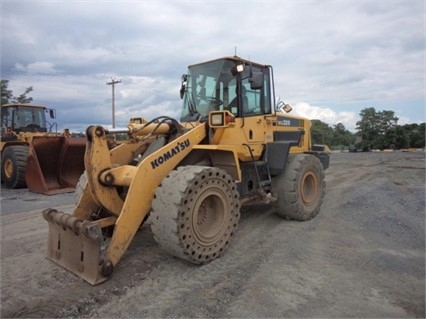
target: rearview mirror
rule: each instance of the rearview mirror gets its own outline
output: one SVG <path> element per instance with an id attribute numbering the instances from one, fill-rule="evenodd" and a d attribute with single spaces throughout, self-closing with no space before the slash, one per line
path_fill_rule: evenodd
<path id="1" fill-rule="evenodd" d="M 277 101 L 276 110 L 282 113 L 286 112 L 287 113 L 291 112 L 292 111 L 292 107 L 288 104 L 281 100 Z"/>
<path id="2" fill-rule="evenodd" d="M 187 78 L 188 78 L 187 74 L 183 74 L 181 77 L 181 85 L 180 94 L 180 98 L 183 99 L 184 94 L 186 87 Z"/>
<path id="3" fill-rule="evenodd" d="M 56 117 L 55 110 L 53 109 L 49 109 L 49 112 L 50 118 L 54 119 Z"/>
<path id="4" fill-rule="evenodd" d="M 264 79 L 264 75 L 263 72 L 255 71 L 251 73 L 249 80 L 250 84 L 250 88 L 253 90 L 259 89 L 263 88 Z"/>

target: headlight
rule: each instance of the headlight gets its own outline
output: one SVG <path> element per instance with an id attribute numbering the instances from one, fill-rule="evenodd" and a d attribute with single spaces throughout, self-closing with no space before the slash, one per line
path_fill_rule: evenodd
<path id="1" fill-rule="evenodd" d="M 231 113 L 227 110 L 222 110 L 220 111 L 211 111 L 209 114 L 209 126 L 215 128 L 220 128 L 220 127 L 224 128 L 235 125 L 235 118 L 232 113 Z"/>
<path id="2" fill-rule="evenodd" d="M 224 124 L 224 113 L 216 113 L 211 115 L 211 126 L 223 126 Z"/>

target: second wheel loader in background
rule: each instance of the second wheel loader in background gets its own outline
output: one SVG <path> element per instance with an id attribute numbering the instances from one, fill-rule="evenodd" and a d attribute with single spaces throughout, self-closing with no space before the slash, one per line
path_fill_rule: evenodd
<path id="1" fill-rule="evenodd" d="M 318 215 L 325 191 L 324 171 L 329 167 L 329 155 L 317 147 L 313 150 L 311 145 L 310 120 L 282 112 L 289 107 L 282 102 L 275 104 L 272 66 L 251 62 L 235 56 L 222 58 L 189 66 L 187 74 L 182 75 L 181 94 L 183 105 L 180 122 L 164 115 L 149 121 L 142 118 L 132 118 L 126 130 L 108 130 L 101 126 L 88 127 L 85 160 L 85 170 L 76 189 L 77 203 L 71 215 L 51 208 L 43 210 L 43 215 L 49 224 L 48 258 L 94 285 L 107 280 L 128 248 L 141 224 L 150 216 L 152 232 L 158 245 L 173 255 L 196 264 L 204 264 L 220 256 L 228 246 L 237 228 L 241 206 L 256 201 L 272 206 L 281 217 L 305 221 Z M 114 148 L 108 148 L 107 134 L 119 132 L 128 134 L 128 139 Z"/>
<path id="2" fill-rule="evenodd" d="M 51 119 L 55 119 L 55 110 L 43 106 L 31 104 L 12 103 L 1 105 L 1 140 L 0 144 L 1 158 L 1 179 L 7 188 L 19 188 L 28 187 L 29 191 L 49 195 L 74 191 L 80 176 L 84 170 L 85 138 L 66 137 L 55 131 L 56 123 L 50 123 L 45 119 L 48 113 Z"/>

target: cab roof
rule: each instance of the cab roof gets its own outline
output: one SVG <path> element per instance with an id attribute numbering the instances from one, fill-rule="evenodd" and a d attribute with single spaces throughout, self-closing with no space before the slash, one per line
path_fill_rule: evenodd
<path id="1" fill-rule="evenodd" d="M 18 107 L 22 106 L 24 107 L 39 108 L 48 109 L 48 107 L 40 105 L 33 104 L 27 103 L 9 103 L 1 105 L 2 109 L 4 107 Z"/>
<path id="2" fill-rule="evenodd" d="M 248 60 L 242 58 L 237 56 L 226 56 L 224 57 L 223 57 L 206 61 L 194 64 L 187 66 L 190 67 L 200 65 L 212 62 L 223 60 L 230 60 L 235 62 L 236 63 L 241 62 L 245 64 L 249 64 L 257 66 L 261 68 L 270 66 L 258 63 Z"/>

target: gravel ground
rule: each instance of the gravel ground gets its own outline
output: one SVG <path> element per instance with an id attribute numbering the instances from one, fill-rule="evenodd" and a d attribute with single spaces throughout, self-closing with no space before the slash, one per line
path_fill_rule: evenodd
<path id="1" fill-rule="evenodd" d="M 172 257 L 160 250 L 152 237 L 149 218 L 137 235 L 109 281 L 93 287 L 46 259 L 47 225 L 41 215 L 42 208 L 53 207 L 68 212 L 72 211 L 73 194 L 49 196 L 32 194 L 25 190 L 1 190 L 1 317 L 71 317 L 75 318 L 134 317 L 164 318 L 169 317 L 249 318 L 425 318 L 425 152 L 382 152 L 378 153 L 332 153 L 330 169 L 326 171 L 327 191 L 321 211 L 315 219 L 307 222 L 288 221 L 280 218 L 270 209 L 260 206 L 243 207 L 239 228 L 225 254 L 207 265 L 196 266 Z"/>

